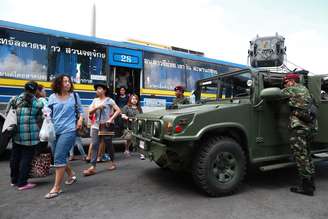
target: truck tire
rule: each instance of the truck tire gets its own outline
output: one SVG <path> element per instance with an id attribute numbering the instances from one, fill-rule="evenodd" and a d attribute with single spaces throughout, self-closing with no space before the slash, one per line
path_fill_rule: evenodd
<path id="1" fill-rule="evenodd" d="M 244 151 L 238 143 L 231 138 L 225 137 L 212 137 L 201 146 L 195 156 L 192 169 L 192 176 L 197 186 L 208 195 L 213 197 L 229 195 L 238 190 L 244 178 L 246 171 L 246 159 Z"/>
<path id="2" fill-rule="evenodd" d="M 7 147 L 7 145 L 5 145 L 1 142 L 3 142 L 2 129 L 4 122 L 4 118 L 2 117 L 0 117 L 0 157 L 2 156 L 5 151 Z"/>

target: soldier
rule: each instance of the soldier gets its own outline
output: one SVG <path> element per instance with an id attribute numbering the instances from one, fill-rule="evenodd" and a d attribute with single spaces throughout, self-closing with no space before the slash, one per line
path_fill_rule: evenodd
<path id="1" fill-rule="evenodd" d="M 291 109 L 290 120 L 289 122 L 290 136 L 289 140 L 292 153 L 297 166 L 298 171 L 300 178 L 301 183 L 297 186 L 290 188 L 290 191 L 293 192 L 311 196 L 313 195 L 315 189 L 314 180 L 314 172 L 315 172 L 309 149 L 309 145 L 312 137 L 313 137 L 313 130 L 317 129 L 316 124 L 317 124 L 316 119 L 309 119 L 309 106 L 312 102 L 312 98 L 307 88 L 299 83 L 299 75 L 295 73 L 288 73 L 284 78 L 284 85 L 285 87 L 282 91 L 283 95 L 287 96 L 289 98 L 288 103 Z"/>
<path id="2" fill-rule="evenodd" d="M 176 93 L 175 92 L 176 98 L 174 100 L 172 105 L 176 107 L 179 104 L 189 104 L 189 100 L 184 96 L 184 88 L 181 86 L 179 85 L 175 87 L 174 90 Z"/>

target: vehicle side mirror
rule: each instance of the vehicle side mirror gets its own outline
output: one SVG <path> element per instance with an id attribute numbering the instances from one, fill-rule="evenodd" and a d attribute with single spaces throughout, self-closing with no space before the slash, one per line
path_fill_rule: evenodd
<path id="1" fill-rule="evenodd" d="M 280 88 L 276 87 L 272 87 L 270 88 L 266 88 L 262 90 L 261 90 L 260 94 L 260 98 L 262 99 L 269 100 L 276 99 L 282 97 L 282 93 Z"/>

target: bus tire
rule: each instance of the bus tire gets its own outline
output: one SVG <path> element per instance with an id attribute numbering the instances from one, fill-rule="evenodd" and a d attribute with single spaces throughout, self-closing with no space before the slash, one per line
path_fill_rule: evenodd
<path id="1" fill-rule="evenodd" d="M 196 154 L 193 164 L 192 173 L 193 178 L 197 186 L 208 195 L 213 197 L 230 195 L 238 190 L 245 176 L 246 170 L 246 159 L 244 151 L 236 141 L 228 137 L 212 137 L 201 146 Z"/>

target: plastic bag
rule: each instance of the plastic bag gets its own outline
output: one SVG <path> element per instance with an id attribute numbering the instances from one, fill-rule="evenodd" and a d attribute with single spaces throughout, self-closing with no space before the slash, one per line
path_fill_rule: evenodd
<path id="1" fill-rule="evenodd" d="M 50 118 L 45 118 L 42 125 L 39 135 L 40 141 L 43 142 L 53 142 L 56 138 L 56 136 L 54 126 Z"/>

